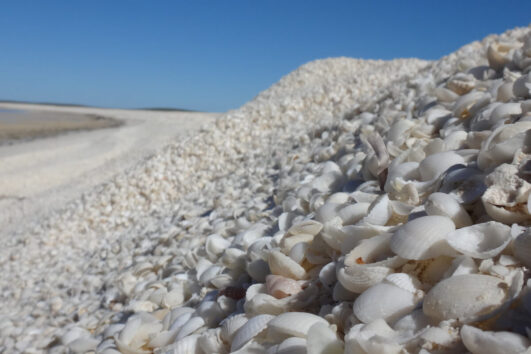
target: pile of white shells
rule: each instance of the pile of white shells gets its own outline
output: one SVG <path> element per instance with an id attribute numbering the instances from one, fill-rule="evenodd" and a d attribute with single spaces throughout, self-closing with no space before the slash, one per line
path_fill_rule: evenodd
<path id="1" fill-rule="evenodd" d="M 340 58 L 313 62 L 301 67 L 239 110 L 226 114 L 214 126 L 187 142 L 170 146 L 137 168 L 129 171 L 28 231 L 15 235 L 0 255 L 3 304 L 0 336 L 4 350 L 29 352 L 170 353 L 521 353 L 529 351 L 531 331 L 531 175 L 531 29 L 521 28 L 475 42 L 432 64 L 417 60 L 367 61 Z"/>

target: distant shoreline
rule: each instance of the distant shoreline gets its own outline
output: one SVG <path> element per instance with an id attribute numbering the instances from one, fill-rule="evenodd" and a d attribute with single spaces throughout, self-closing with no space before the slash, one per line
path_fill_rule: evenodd
<path id="1" fill-rule="evenodd" d="M 0 100 L 0 104 L 18 104 L 37 105 L 41 105 L 61 107 L 71 107 L 94 108 L 103 108 L 101 107 L 78 104 L 63 103 L 47 102 L 25 101 L 9 100 Z M 156 111 L 171 112 L 175 111 L 176 112 L 199 112 L 201 111 L 189 109 L 176 108 L 168 107 L 152 107 L 130 108 L 120 108 L 108 107 L 108 109 L 116 109 L 137 110 Z"/>

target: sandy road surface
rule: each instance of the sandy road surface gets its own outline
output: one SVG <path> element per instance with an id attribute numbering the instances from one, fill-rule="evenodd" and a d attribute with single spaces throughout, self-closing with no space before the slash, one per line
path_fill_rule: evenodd
<path id="1" fill-rule="evenodd" d="M 76 131 L 7 146 L 0 146 L 0 234 L 6 234 L 35 219 L 42 216 L 78 196 L 84 191 L 109 179 L 118 172 L 130 167 L 170 141 L 177 139 L 187 139 L 203 125 L 213 121 L 218 114 L 212 113 L 146 111 L 91 108 L 87 107 L 65 107 L 8 103 L 0 103 L 0 108 L 9 109 L 36 110 L 50 112 L 94 114 L 121 120 L 124 124 L 116 127 L 87 131 Z"/>

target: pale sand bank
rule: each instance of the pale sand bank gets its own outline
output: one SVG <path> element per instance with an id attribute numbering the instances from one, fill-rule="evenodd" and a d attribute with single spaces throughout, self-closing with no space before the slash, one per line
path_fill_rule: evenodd
<path id="1" fill-rule="evenodd" d="M 31 113 L 17 119 L 18 112 L 3 112 L 4 119 L 0 119 L 0 234 L 6 234 L 17 229 L 22 225 L 59 207 L 79 196 L 85 191 L 112 178 L 115 174 L 132 166 L 171 141 L 190 138 L 202 125 L 213 121 L 217 114 L 213 113 L 148 111 L 109 109 L 86 107 L 68 107 L 13 103 L 0 103 L 0 110 L 23 110 Z M 2 139 L 10 142 L 24 140 L 13 144 L 1 144 Z"/>
<path id="2" fill-rule="evenodd" d="M 121 126 L 121 122 L 115 119 L 99 115 L 58 112 L 10 110 L 6 110 L 0 109 L 0 145 L 13 144 L 18 142 L 31 140 L 44 137 L 49 137 L 72 131 L 91 130 Z"/>

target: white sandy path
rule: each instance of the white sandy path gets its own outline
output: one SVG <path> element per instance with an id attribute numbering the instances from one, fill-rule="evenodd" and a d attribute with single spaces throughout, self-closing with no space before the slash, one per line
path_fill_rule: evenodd
<path id="1" fill-rule="evenodd" d="M 112 178 L 115 174 L 132 166 L 169 142 L 179 139 L 187 139 L 203 125 L 213 121 L 219 113 L 145 111 L 95 108 L 87 107 L 66 107 L 11 103 L 0 103 L 0 108 L 94 114 L 121 120 L 125 123 L 121 127 L 69 133 L 6 146 L 0 146 L 0 235 L 16 230 L 21 224 L 25 224 L 42 216 L 79 196 L 85 191 Z"/>

